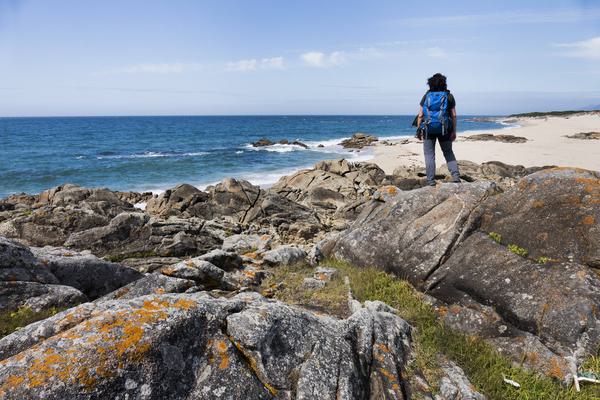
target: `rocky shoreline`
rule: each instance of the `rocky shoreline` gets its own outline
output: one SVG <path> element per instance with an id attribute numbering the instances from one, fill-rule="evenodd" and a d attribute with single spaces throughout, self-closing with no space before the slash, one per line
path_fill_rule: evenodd
<path id="1" fill-rule="evenodd" d="M 483 398 L 459 367 L 447 359 L 434 382 L 414 365 L 413 327 L 384 302 L 357 302 L 348 283 L 347 315 L 288 304 L 274 299 L 285 284 L 264 288 L 264 280 L 279 269 L 301 264 L 316 268 L 302 285 L 307 291 L 326 288 L 337 273 L 326 260 L 341 260 L 359 268 L 374 267 L 401 277 L 419 289 L 445 325 L 458 332 L 484 340 L 513 362 L 566 385 L 586 359 L 597 354 L 600 343 L 600 245 L 600 173 L 570 168 L 510 166 L 499 162 L 475 163 L 460 161 L 463 184 L 451 184 L 443 166 L 437 170 L 438 186 L 427 187 L 422 169 L 399 168 L 389 175 L 375 164 L 332 160 L 285 177 L 267 190 L 231 177 L 202 191 L 185 183 L 157 195 L 84 188 L 66 184 L 35 195 L 14 195 L 0 201 L 0 303 L 5 313 L 63 311 L 22 328 L 0 339 L 0 397 L 15 398 L 180 398 L 429 398 L 434 399 Z M 144 210 L 133 206 L 145 202 Z"/>

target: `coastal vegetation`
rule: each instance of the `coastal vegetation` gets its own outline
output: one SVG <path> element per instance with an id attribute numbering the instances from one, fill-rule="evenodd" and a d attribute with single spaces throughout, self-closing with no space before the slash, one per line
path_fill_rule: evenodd
<path id="1" fill-rule="evenodd" d="M 441 374 L 439 362 L 440 354 L 457 363 L 465 372 L 475 387 L 490 399 L 505 400 L 539 399 L 550 400 L 591 400 L 600 397 L 600 390 L 593 385 L 583 386 L 581 392 L 576 392 L 574 388 L 563 386 L 554 379 L 539 374 L 507 359 L 496 351 L 493 346 L 474 336 L 462 334 L 446 327 L 424 296 L 406 281 L 375 268 L 359 268 L 338 260 L 328 259 L 320 264 L 326 268 L 335 268 L 338 272 L 327 286 L 310 290 L 302 286 L 303 280 L 312 275 L 314 269 L 305 264 L 276 268 L 260 287 L 271 296 L 288 303 L 318 309 L 326 313 L 339 314 L 345 310 L 348 297 L 348 289 L 358 301 L 377 300 L 390 305 L 415 328 L 413 338 L 415 342 L 414 370 L 422 371 L 429 382 L 437 382 Z M 582 370 L 598 371 L 600 366 L 600 356 L 591 356 L 582 366 Z M 517 388 L 503 381 L 503 375 L 522 385 Z M 343 281 L 346 276 L 349 280 L 349 286 Z"/>

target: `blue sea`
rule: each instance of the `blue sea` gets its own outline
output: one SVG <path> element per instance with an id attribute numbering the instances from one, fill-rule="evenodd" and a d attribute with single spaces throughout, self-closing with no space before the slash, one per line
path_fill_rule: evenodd
<path id="1" fill-rule="evenodd" d="M 281 176 L 312 165 L 320 160 L 344 158 L 357 161 L 370 159 L 369 149 L 358 153 L 345 151 L 337 143 L 357 132 L 373 134 L 385 139 L 414 135 L 411 116 L 157 116 L 138 117 L 71 117 L 41 118 L 0 118 L 0 198 L 15 193 L 35 193 L 67 182 L 89 187 L 107 187 L 115 190 L 160 191 L 184 182 L 201 188 L 229 176 L 247 179 L 255 184 L 264 185 L 272 184 Z M 501 122 L 485 121 L 465 116 L 459 118 L 459 130 L 464 131 L 499 129 L 505 126 Z M 284 139 L 291 141 L 298 140 L 308 145 L 309 149 L 291 145 L 280 145 L 258 148 L 252 147 L 250 143 L 264 137 L 275 142 Z"/>

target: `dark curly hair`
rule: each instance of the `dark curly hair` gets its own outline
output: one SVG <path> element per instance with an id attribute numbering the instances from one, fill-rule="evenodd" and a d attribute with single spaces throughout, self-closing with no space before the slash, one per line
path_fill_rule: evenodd
<path id="1" fill-rule="evenodd" d="M 447 89 L 446 76 L 445 76 L 440 73 L 437 73 L 430 77 L 427 82 L 431 91 L 446 91 Z"/>

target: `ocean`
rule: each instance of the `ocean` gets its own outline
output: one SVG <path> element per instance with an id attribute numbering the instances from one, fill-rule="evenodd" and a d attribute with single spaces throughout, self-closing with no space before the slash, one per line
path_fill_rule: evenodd
<path id="1" fill-rule="evenodd" d="M 320 160 L 345 158 L 354 161 L 369 160 L 369 149 L 358 153 L 343 150 L 337 143 L 357 132 L 373 134 L 383 139 L 413 136 L 415 130 L 410 126 L 414 116 L 142 116 L 138 117 L 72 117 L 0 118 L 0 199 L 15 193 L 35 193 L 65 183 L 72 183 L 88 187 L 107 187 L 114 190 L 151 191 L 158 192 L 185 182 L 202 188 L 229 176 L 246 179 L 255 184 L 264 185 L 272 184 L 281 176 L 312 165 Z M 463 116 L 459 118 L 459 133 L 466 131 L 499 129 L 506 126 L 499 120 Z M 293 145 L 278 145 L 258 148 L 252 147 L 251 143 L 263 137 L 276 142 L 283 139 L 300 141 L 308 145 L 308 149 Z"/>

